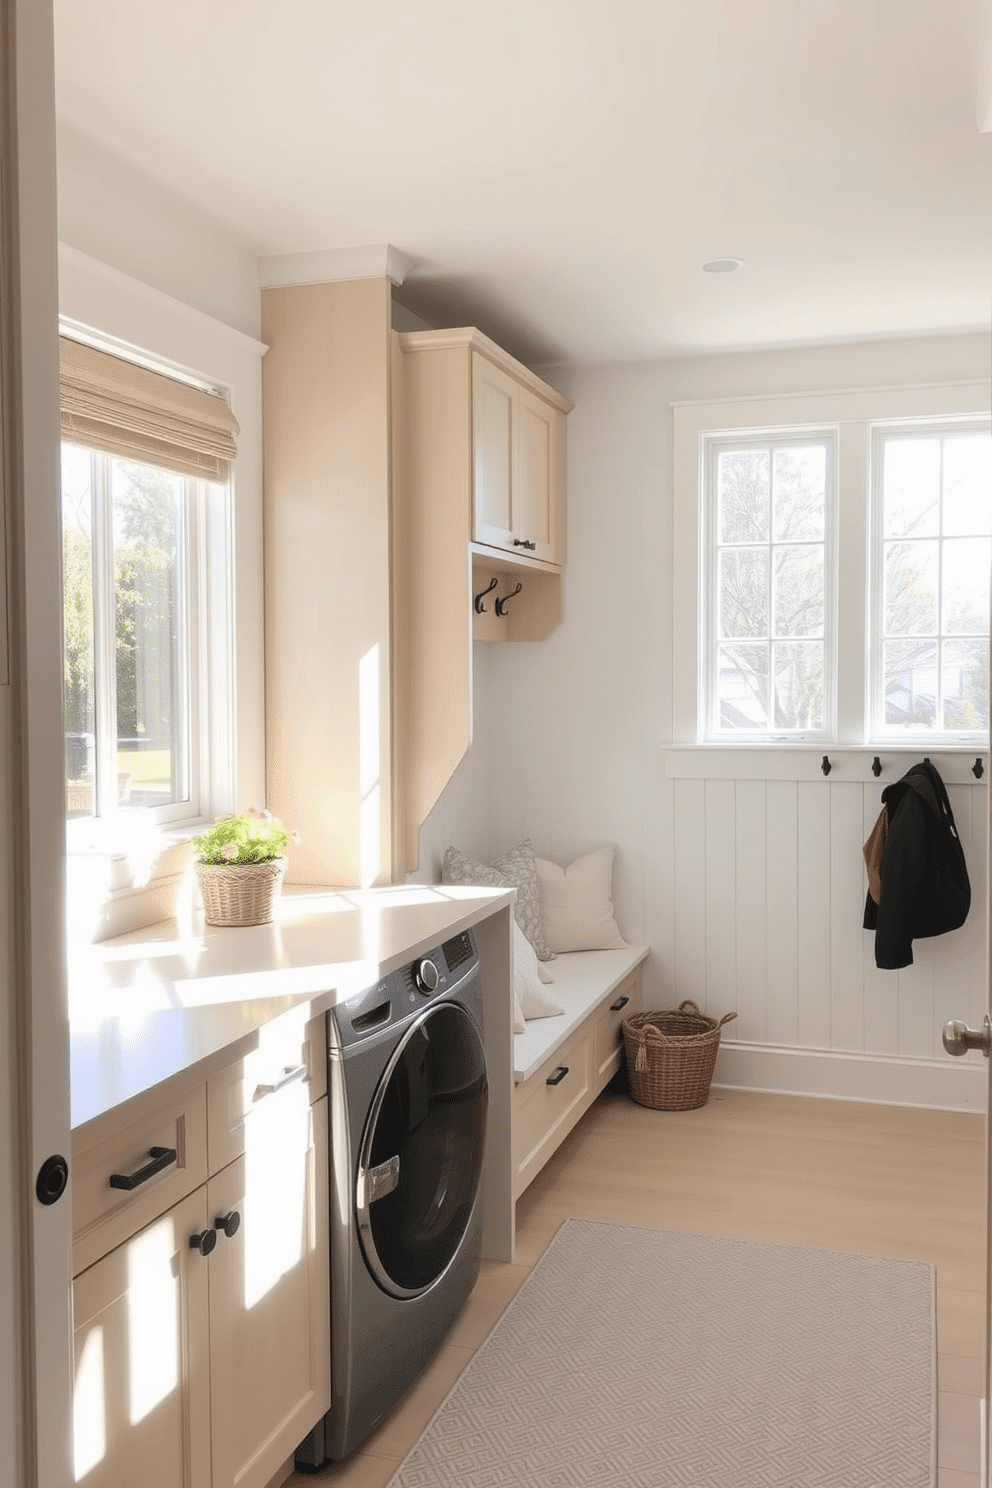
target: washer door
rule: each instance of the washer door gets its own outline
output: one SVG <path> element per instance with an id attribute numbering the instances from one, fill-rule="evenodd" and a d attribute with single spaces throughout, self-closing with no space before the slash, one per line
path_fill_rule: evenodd
<path id="1" fill-rule="evenodd" d="M 455 1254 L 467 1229 L 479 1186 L 485 1143 L 488 1089 L 484 1050 L 476 1025 L 462 1006 L 444 1001 L 428 1009 L 410 1026 L 388 1063 L 369 1113 L 359 1159 L 356 1190 L 357 1223 L 366 1262 L 381 1287 L 396 1297 L 412 1297 L 428 1289 L 442 1276 Z"/>

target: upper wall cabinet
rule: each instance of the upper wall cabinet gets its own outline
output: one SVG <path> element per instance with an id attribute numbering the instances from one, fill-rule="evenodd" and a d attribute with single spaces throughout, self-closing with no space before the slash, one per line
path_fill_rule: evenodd
<path id="1" fill-rule="evenodd" d="M 568 404 L 549 388 L 539 392 L 521 380 L 523 369 L 515 369 L 512 374 L 479 351 L 471 352 L 474 521 L 474 542 L 561 566 L 564 561 L 565 469 L 565 421 Z"/>
<path id="2" fill-rule="evenodd" d="M 412 482 L 423 481 L 432 490 L 435 507 L 444 501 L 450 523 L 471 520 L 471 541 L 515 559 L 523 570 L 532 564 L 560 568 L 565 560 L 565 422 L 571 403 L 473 327 L 456 330 L 406 333 L 400 336 L 409 398 L 409 469 Z"/>

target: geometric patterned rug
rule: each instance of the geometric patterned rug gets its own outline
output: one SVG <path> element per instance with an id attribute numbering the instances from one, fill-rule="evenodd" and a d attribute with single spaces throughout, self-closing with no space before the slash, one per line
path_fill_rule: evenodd
<path id="1" fill-rule="evenodd" d="M 563 1226 L 393 1477 L 388 1488 L 766 1488 L 933 1488 L 936 1477 L 935 1275 L 928 1263 L 572 1219 Z"/>

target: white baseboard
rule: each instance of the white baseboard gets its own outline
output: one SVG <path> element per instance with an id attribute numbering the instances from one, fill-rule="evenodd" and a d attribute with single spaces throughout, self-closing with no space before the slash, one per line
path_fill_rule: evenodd
<path id="1" fill-rule="evenodd" d="M 727 1040 L 720 1045 L 713 1082 L 714 1086 L 877 1103 L 985 1113 L 990 1064 L 982 1055 L 972 1052 L 960 1058 L 924 1059 L 766 1046 Z"/>

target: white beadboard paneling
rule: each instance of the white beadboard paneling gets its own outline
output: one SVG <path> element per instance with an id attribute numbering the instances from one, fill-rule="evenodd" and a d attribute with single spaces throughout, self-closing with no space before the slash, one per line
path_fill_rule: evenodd
<path id="1" fill-rule="evenodd" d="M 864 993 L 862 862 L 864 806 L 862 785 L 837 783 L 823 786 L 830 794 L 831 834 L 831 1048 L 860 1052 L 864 1047 Z"/>
<path id="2" fill-rule="evenodd" d="M 872 1053 L 887 1054 L 898 1050 L 899 1030 L 899 979 L 897 973 L 879 969 L 875 963 L 875 933 L 862 929 L 865 1013 L 865 1050 Z M 883 781 L 877 787 L 865 787 L 862 826 L 863 839 L 867 839 L 874 826 L 881 808 L 881 789 Z M 867 895 L 867 875 L 862 865 L 862 905 Z"/>
<path id="3" fill-rule="evenodd" d="M 945 947 L 941 946 L 935 951 L 936 942 L 931 939 L 913 941 L 913 964 L 897 972 L 899 987 L 899 1033 L 897 1053 L 908 1058 L 934 1057 L 933 1036 L 935 955 L 943 955 Z"/>
<path id="4" fill-rule="evenodd" d="M 727 1012 L 737 1010 L 736 917 L 731 908 L 736 903 L 736 811 L 734 783 L 729 781 L 709 781 L 705 787 L 706 954 L 706 1009 L 711 1016 L 720 1017 Z M 734 1037 L 736 1031 L 736 1021 L 727 1026 L 726 1037 Z"/>
<path id="5" fill-rule="evenodd" d="M 798 1043 L 807 1048 L 829 1048 L 831 1039 L 831 1005 L 832 959 L 830 788 L 820 783 L 800 783 L 798 787 L 797 846 L 797 938 L 800 972 L 798 1008 Z"/>
<path id="6" fill-rule="evenodd" d="M 673 1005 L 688 997 L 704 1008 L 706 1000 L 706 897 L 705 787 L 703 782 L 681 782 L 676 786 L 674 804 L 674 941 L 675 945 Z"/>
<path id="7" fill-rule="evenodd" d="M 765 1042 L 768 1036 L 767 1015 L 767 955 L 766 828 L 766 787 L 764 782 L 741 781 L 736 783 L 736 869 L 737 887 L 736 906 L 738 1019 L 733 1026 L 736 1037 L 752 1042 Z"/>
<path id="8" fill-rule="evenodd" d="M 771 781 L 766 786 L 767 817 L 766 832 L 767 884 L 767 1037 L 769 1043 L 795 1045 L 798 1041 L 799 1012 L 798 1005 L 799 971 L 798 917 L 798 786 L 795 782 Z"/>

